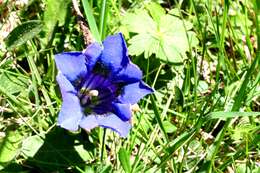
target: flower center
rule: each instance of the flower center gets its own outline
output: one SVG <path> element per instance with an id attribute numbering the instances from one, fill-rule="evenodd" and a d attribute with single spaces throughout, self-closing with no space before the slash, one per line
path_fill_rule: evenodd
<path id="1" fill-rule="evenodd" d="M 87 104 L 91 101 L 93 102 L 93 101 L 98 99 L 98 92 L 99 94 L 98 90 L 90 90 L 86 88 L 81 88 L 78 95 L 80 99 L 82 105 L 86 105 Z"/>
<path id="2" fill-rule="evenodd" d="M 78 91 L 78 96 L 80 100 L 81 105 L 84 110 L 85 113 L 88 114 L 94 112 L 98 114 L 103 114 L 109 112 L 111 112 L 111 105 L 112 101 L 116 98 L 117 89 L 118 87 L 114 84 L 107 78 L 102 75 L 93 73 L 92 74 L 88 74 L 83 80 L 84 80 L 81 84 L 80 88 Z"/>

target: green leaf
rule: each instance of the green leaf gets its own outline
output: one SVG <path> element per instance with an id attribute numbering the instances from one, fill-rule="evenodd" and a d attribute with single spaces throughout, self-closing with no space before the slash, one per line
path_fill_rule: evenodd
<path id="1" fill-rule="evenodd" d="M 170 122 L 168 121 L 164 121 L 162 122 L 166 132 L 168 133 L 172 133 L 176 131 L 177 129 L 177 127 Z"/>
<path id="2" fill-rule="evenodd" d="M 31 136 L 24 140 L 22 146 L 22 152 L 25 156 L 30 157 L 34 157 L 34 156 L 43 144 L 44 142 L 42 138 L 36 135 L 35 136 Z"/>
<path id="3" fill-rule="evenodd" d="M 153 54 L 157 52 L 153 51 L 157 49 L 152 49 L 152 47 L 160 46 L 159 45 L 157 40 L 149 34 L 142 33 L 144 34 L 139 34 L 134 36 L 129 42 L 131 44 L 128 48 L 128 50 L 130 54 L 139 56 L 140 55 L 143 53 L 145 53 L 145 58 L 147 58 Z"/>
<path id="4" fill-rule="evenodd" d="M 126 173 L 130 173 L 131 172 L 130 159 L 130 153 L 124 148 L 120 148 L 119 153 L 119 159 L 121 164 L 123 168 Z"/>
<path id="5" fill-rule="evenodd" d="M 0 142 L 0 169 L 4 168 L 10 161 L 12 161 L 19 152 L 20 150 L 22 138 L 21 134 L 17 131 L 8 131 L 6 135 Z"/>
<path id="6" fill-rule="evenodd" d="M 10 50 L 25 43 L 29 40 L 36 36 L 42 29 L 43 24 L 42 23 L 41 21 L 36 20 L 32 20 L 23 23 L 12 30 L 9 34 L 5 40 L 5 43 L 8 50 Z"/>
<path id="7" fill-rule="evenodd" d="M 60 26 L 64 25 L 65 21 L 65 20 L 67 13 L 68 6 L 71 1 L 69 0 L 54 0 L 56 1 L 51 0 L 47 0 L 46 3 L 46 9 L 44 13 L 44 22 L 48 30 L 52 30 L 55 25 L 56 25 L 57 21 Z"/>
<path id="8" fill-rule="evenodd" d="M 213 112 L 209 114 L 209 118 L 212 119 L 216 119 L 223 118 L 221 119 L 232 118 L 236 117 L 251 116 L 256 116 L 260 115 L 260 112 L 226 112 L 220 111 L 218 112 Z"/>
<path id="9" fill-rule="evenodd" d="M 175 98 L 175 99 L 179 106 L 180 105 L 182 108 L 184 105 L 184 99 L 185 101 L 184 96 L 182 91 L 178 86 L 174 86 Z"/>
<path id="10" fill-rule="evenodd" d="M 237 169 L 236 167 L 236 172 L 239 173 L 241 173 L 252 172 L 250 168 L 245 164 L 238 164 Z"/>
<path id="11" fill-rule="evenodd" d="M 159 22 L 161 17 L 162 16 L 166 13 L 165 12 L 164 8 L 163 8 L 158 4 L 154 2 L 152 2 L 148 4 L 147 3 L 146 7 L 148 10 L 153 19 L 157 22 Z"/>
<path id="12" fill-rule="evenodd" d="M 82 160 L 87 161 L 92 159 L 90 153 L 91 152 L 89 152 L 85 149 L 83 145 L 76 145 L 74 146 L 75 152 L 76 150 L 79 156 L 80 156 Z"/>
<path id="13" fill-rule="evenodd" d="M 206 81 L 200 80 L 198 84 L 198 89 L 197 87 L 198 92 L 202 93 L 207 91 L 209 87 Z"/>
<path id="14" fill-rule="evenodd" d="M 190 29 L 190 23 L 181 21 L 179 18 L 169 15 L 165 15 L 160 19 L 159 28 L 160 40 L 162 44 L 162 47 L 164 51 L 165 55 L 166 58 L 167 56 L 167 61 L 173 62 L 176 63 L 181 63 L 186 57 L 186 53 L 189 49 L 190 44 L 192 45 L 190 46 L 195 46 L 197 42 L 196 37 L 191 39 L 195 40 L 194 41 L 189 43 L 187 36 L 192 35 L 193 32 L 189 31 L 188 30 L 188 34 L 186 33 L 186 29 Z M 162 56 L 161 59 L 166 60 Z"/>
<path id="15" fill-rule="evenodd" d="M 0 74 L 0 84 L 1 88 L 2 88 L 7 92 L 11 94 L 19 93 L 20 92 L 25 90 L 25 89 L 29 87 L 27 86 L 28 80 L 25 78 L 21 76 L 15 76 L 8 73 L 4 73 Z"/>
<path id="16" fill-rule="evenodd" d="M 137 33 L 137 35 L 133 36 L 129 41 L 130 44 L 129 49 L 129 54 L 138 56 L 143 53 L 146 59 L 147 58 L 154 54 L 161 60 L 173 63 L 181 63 L 187 58 L 186 53 L 191 47 L 195 47 L 198 43 L 195 33 L 191 30 L 193 26 L 191 22 L 181 20 L 177 17 L 167 14 L 163 10 L 158 10 L 161 12 L 154 12 L 155 9 L 159 8 L 157 4 L 153 3 L 147 7 L 152 17 L 147 13 L 149 12 L 142 10 L 137 10 L 133 13 L 127 13 L 123 21 L 123 25 L 127 27 L 130 32 Z"/>
<path id="17" fill-rule="evenodd" d="M 149 16 L 148 12 L 147 12 L 143 10 L 136 10 L 136 12 L 134 13 L 127 13 L 125 16 L 125 17 L 122 22 L 124 26 L 125 24 L 130 32 L 142 34 L 146 33 L 154 32 L 156 29 L 157 25 L 155 21 Z"/>
<path id="18" fill-rule="evenodd" d="M 90 166 L 86 165 L 84 169 L 84 172 L 87 173 L 95 173 L 94 169 Z"/>

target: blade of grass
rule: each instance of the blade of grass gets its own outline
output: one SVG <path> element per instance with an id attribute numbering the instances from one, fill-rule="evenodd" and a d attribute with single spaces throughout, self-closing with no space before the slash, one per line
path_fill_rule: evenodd
<path id="1" fill-rule="evenodd" d="M 37 76 L 35 72 L 34 74 L 34 71 L 32 71 L 32 82 L 34 93 L 36 106 L 39 107 L 40 102 L 38 90 L 37 83 L 38 80 L 36 76 Z M 33 65 L 31 56 L 29 56 L 27 55 L 28 62 L 29 66 L 31 69 L 35 68 Z"/>
<path id="2" fill-rule="evenodd" d="M 224 118 L 223 119 L 238 117 L 239 116 L 256 116 L 260 115 L 260 112 L 226 112 L 221 111 L 217 112 L 212 112 L 209 114 L 209 118 L 212 119 Z"/>
<path id="3" fill-rule="evenodd" d="M 7 92 L 6 92 L 4 88 L 0 87 L 0 93 L 4 95 L 14 103 L 25 112 L 28 114 L 31 114 L 31 111 L 24 106 L 23 103 L 22 104 L 19 100 L 18 101 L 16 97 L 11 94 Z"/>
<path id="4" fill-rule="evenodd" d="M 201 168 L 201 171 L 212 172 L 212 169 L 215 157 L 220 147 L 221 142 L 223 139 L 226 131 L 231 122 L 232 119 L 228 117 L 223 127 L 219 133 L 218 134 L 214 142 L 208 149 L 208 153 L 205 161 Z M 259 53 L 258 51 L 257 56 L 254 60 L 250 68 L 247 72 L 243 82 L 235 98 L 234 97 L 235 102 L 234 103 L 231 111 L 238 111 L 247 95 L 246 96 L 246 92 L 247 86 L 250 80 L 250 78 L 253 74 L 255 70 L 257 67 L 260 56 L 260 51 Z"/>
<path id="5" fill-rule="evenodd" d="M 38 85 L 40 88 L 43 94 L 43 96 L 48 106 L 48 108 L 52 116 L 56 115 L 55 114 L 55 111 L 50 98 L 48 92 L 43 83 L 42 80 L 40 73 L 33 58 L 31 56 L 27 56 L 27 60 L 30 65 L 30 69 L 32 73 L 35 76 L 37 83 L 34 85 Z M 30 44 L 33 49 L 33 50 L 37 56 L 38 57 L 39 55 L 36 47 L 34 43 L 34 42 L 31 41 Z"/>
<path id="6" fill-rule="evenodd" d="M 161 159 L 161 163 L 157 166 L 157 170 L 158 170 L 163 167 L 166 163 L 168 161 L 172 158 L 173 153 L 176 151 L 185 144 L 193 138 L 196 133 L 196 130 L 192 129 L 194 130 L 189 131 L 191 132 L 186 132 L 182 134 L 177 138 L 173 141 L 172 142 L 173 144 L 169 147 L 168 147 L 167 151 L 168 149 L 168 154 Z M 144 171 L 147 172 L 147 171 L 148 170 Z"/>
<path id="7" fill-rule="evenodd" d="M 98 30 L 98 28 L 94 17 L 93 12 L 89 4 L 88 0 L 82 0 L 82 2 L 84 10 L 85 16 L 86 14 L 88 24 L 90 28 L 90 30 L 94 37 L 97 42 L 101 43 L 101 36 Z"/>
<path id="8" fill-rule="evenodd" d="M 106 29 L 107 17 L 108 13 L 107 6 L 107 0 L 102 0 L 102 5 L 100 13 L 99 28 L 99 32 L 102 40 L 103 39 L 104 39 L 106 35 Z"/>
<path id="9" fill-rule="evenodd" d="M 233 156 L 232 154 L 232 157 L 225 161 L 225 163 L 221 164 L 219 168 L 221 170 L 225 170 L 229 165 L 233 163 L 233 160 L 236 160 L 240 158 L 245 158 L 246 156 L 245 148 L 244 147 L 242 148 L 237 151 L 236 152 Z M 254 132 L 256 133 L 254 134 L 258 134 L 256 135 L 255 135 L 253 140 L 251 141 L 249 145 L 249 149 L 253 149 L 255 146 L 255 144 L 259 143 L 260 139 L 260 135 L 259 132 L 260 128 Z"/>
<path id="10" fill-rule="evenodd" d="M 155 118 L 158 123 L 160 128 L 164 135 L 164 138 L 167 140 L 165 141 L 169 141 L 168 136 L 166 132 L 161 119 L 160 114 L 157 107 L 155 100 L 155 98 L 152 94 L 150 98 L 151 98 L 151 99 L 153 110 L 154 110 Z"/>

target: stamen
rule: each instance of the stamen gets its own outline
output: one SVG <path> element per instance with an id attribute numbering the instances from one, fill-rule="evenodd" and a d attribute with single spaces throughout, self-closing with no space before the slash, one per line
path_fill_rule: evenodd
<path id="1" fill-rule="evenodd" d="M 97 97 L 99 94 L 98 90 L 90 90 L 88 93 L 89 96 L 92 97 Z"/>
<path id="2" fill-rule="evenodd" d="M 95 74 L 89 74 L 82 83 L 78 91 L 78 96 L 80 100 L 81 106 L 83 107 L 85 115 L 86 114 L 88 114 L 93 111 L 98 114 L 103 114 L 111 111 L 111 102 L 115 99 L 116 95 L 117 86 L 113 84 L 110 80 L 106 79 L 103 75 Z"/>
<path id="3" fill-rule="evenodd" d="M 86 97 L 82 97 L 81 100 L 81 104 L 85 106 L 86 105 L 89 103 L 90 99 L 88 96 L 84 96 Z"/>
<path id="4" fill-rule="evenodd" d="M 89 91 L 88 90 L 88 89 L 83 87 L 83 89 L 82 87 L 78 93 L 78 97 L 81 99 L 87 95 Z"/>

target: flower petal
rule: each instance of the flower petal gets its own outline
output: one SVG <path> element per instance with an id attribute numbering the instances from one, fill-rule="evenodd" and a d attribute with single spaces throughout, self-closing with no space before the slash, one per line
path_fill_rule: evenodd
<path id="1" fill-rule="evenodd" d="M 139 67 L 134 64 L 130 62 L 130 63 L 126 64 L 128 65 L 120 71 L 114 76 L 112 80 L 115 82 L 124 82 L 129 83 L 136 82 L 142 79 L 142 72 L 139 68 Z"/>
<path id="2" fill-rule="evenodd" d="M 102 52 L 102 48 L 103 49 L 100 44 L 95 42 L 95 43 L 90 44 L 83 53 L 86 57 L 86 62 L 88 69 L 88 71 L 92 71 Z"/>
<path id="3" fill-rule="evenodd" d="M 118 96 L 118 100 L 122 103 L 128 103 L 133 104 L 137 103 L 140 99 L 144 97 L 144 96 L 153 92 L 153 89 L 151 88 L 142 81 L 141 81 L 127 85 L 122 88 L 122 92 L 121 95 Z"/>
<path id="4" fill-rule="evenodd" d="M 69 82 L 63 74 L 59 73 L 57 76 L 57 81 L 60 87 L 62 95 L 63 101 L 61 109 L 58 116 L 58 125 L 68 130 L 74 131 L 78 130 L 78 126 L 81 119 L 83 115 L 81 108 L 79 99 L 78 98 L 75 94 L 75 90 L 71 83 Z"/>
<path id="5" fill-rule="evenodd" d="M 55 56 L 55 60 L 58 70 L 62 72 L 64 75 L 66 77 L 72 82 L 76 80 L 81 76 L 86 74 L 87 72 L 85 56 L 80 52 L 66 52 L 64 53 L 56 54 Z"/>
<path id="6" fill-rule="evenodd" d="M 103 42 L 104 49 L 100 58 L 102 64 L 106 66 L 108 69 L 112 71 L 112 74 L 114 74 L 118 72 L 125 66 L 129 63 L 128 53 L 127 51 L 127 47 L 124 39 L 122 33 L 120 33 L 112 36 L 108 36 Z"/>
<path id="7" fill-rule="evenodd" d="M 98 126 L 98 122 L 95 115 L 89 114 L 91 115 L 83 116 L 83 117 L 80 122 L 80 124 L 79 124 L 81 128 L 86 129 L 84 130 L 89 131 L 94 128 Z"/>
<path id="8" fill-rule="evenodd" d="M 123 121 L 118 117 L 114 114 L 110 113 L 112 114 L 106 114 L 102 116 L 97 116 L 96 115 L 99 126 L 101 126 L 105 128 L 109 128 L 117 132 L 122 137 L 126 137 L 128 134 L 131 128 L 131 126 L 130 122 L 126 121 Z"/>
<path id="9" fill-rule="evenodd" d="M 121 120 L 125 121 L 129 121 L 131 118 L 132 114 L 130 106 L 132 105 L 128 104 L 124 104 L 116 102 L 113 102 L 112 105 L 114 112 Z"/>
<path id="10" fill-rule="evenodd" d="M 74 87 L 68 79 L 67 79 L 60 71 L 56 77 L 56 79 L 59 85 L 61 91 L 62 97 L 66 94 L 68 93 L 72 93 L 76 94 L 77 91 L 76 91 Z"/>

